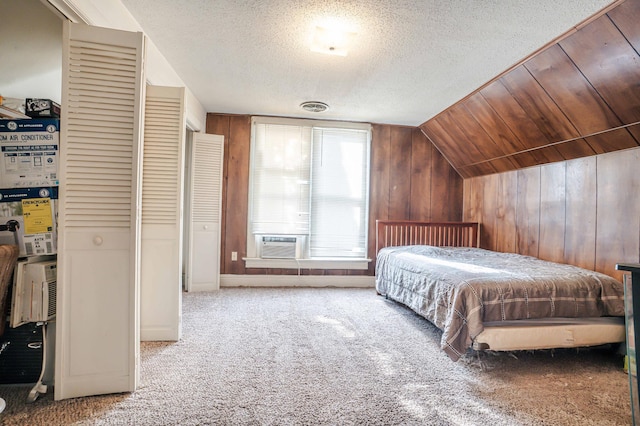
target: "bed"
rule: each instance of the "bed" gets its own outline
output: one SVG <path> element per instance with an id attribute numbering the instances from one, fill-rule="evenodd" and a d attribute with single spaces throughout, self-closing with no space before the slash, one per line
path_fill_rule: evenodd
<path id="1" fill-rule="evenodd" d="M 609 276 L 573 266 L 545 261 L 532 257 L 509 253 L 500 253 L 479 248 L 479 224 L 467 222 L 437 222 L 387 221 L 378 220 L 376 236 L 376 289 L 379 294 L 407 306 L 443 331 L 441 347 L 455 362 L 471 348 L 478 350 L 509 351 L 574 347 L 597 346 L 625 341 L 623 284 Z"/>

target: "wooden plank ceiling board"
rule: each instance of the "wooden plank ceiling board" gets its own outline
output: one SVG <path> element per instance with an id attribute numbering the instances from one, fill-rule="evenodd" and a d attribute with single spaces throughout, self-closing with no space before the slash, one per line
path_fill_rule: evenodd
<path id="1" fill-rule="evenodd" d="M 559 44 L 606 103 L 623 124 L 630 124 L 640 121 L 640 57 L 624 36 L 607 15 L 599 18 L 572 35 L 563 40 Z M 640 140 L 639 133 L 635 138 Z"/>
<path id="2" fill-rule="evenodd" d="M 517 164 L 509 158 L 504 156 L 508 154 L 488 135 L 471 113 L 465 104 L 459 103 L 448 110 L 443 116 L 449 113 L 451 114 L 451 119 L 457 123 L 464 136 L 468 144 L 473 143 L 482 154 L 482 158 L 475 159 L 466 163 L 470 165 L 474 165 L 486 160 L 492 160 L 491 165 L 495 168 L 496 172 L 508 171 L 518 168 Z"/>
<path id="3" fill-rule="evenodd" d="M 523 65 L 517 67 L 502 77 L 500 80 L 547 139 L 551 143 L 572 139 L 580 136 L 578 132 L 563 113 L 558 106 L 545 91 L 539 83 Z"/>
<path id="4" fill-rule="evenodd" d="M 579 158 L 587 156 L 594 155 L 595 151 L 591 147 L 583 138 L 576 138 L 578 139 L 569 140 L 562 143 L 555 145 L 558 150 L 567 160 Z"/>
<path id="5" fill-rule="evenodd" d="M 558 45 L 554 45 L 534 57 L 525 63 L 526 67 L 538 81 L 576 128 L 582 136 L 588 135 L 622 125 L 621 121 L 619 120 L 567 55 Z"/>
<path id="6" fill-rule="evenodd" d="M 587 137 L 584 138 L 590 146 L 598 149 L 597 154 L 605 153 L 623 149 L 637 147 L 638 145 L 635 139 L 631 134 L 629 130 L 625 128 L 617 128 L 603 133 Z"/>
<path id="7" fill-rule="evenodd" d="M 500 172 L 620 150 L 640 146 L 640 126 L 631 125 L 640 121 L 640 24 L 640 0 L 628 0 L 614 5 L 610 10 L 580 25 L 560 39 L 420 126 L 425 133 L 464 178 Z"/>
<path id="8" fill-rule="evenodd" d="M 429 122 L 427 128 L 430 133 L 426 133 L 431 139 L 435 138 L 439 140 L 447 141 L 447 143 L 443 144 L 441 153 L 453 164 L 457 164 L 461 167 L 477 161 L 482 161 L 486 159 L 485 154 L 480 151 L 476 145 L 476 141 L 468 138 L 462 131 L 449 112 L 446 112 L 433 120 Z"/>
<path id="9" fill-rule="evenodd" d="M 482 92 L 478 92 L 467 99 L 464 104 L 486 134 L 494 141 L 495 145 L 499 147 L 503 155 L 509 155 L 523 151 L 527 148 L 511 131 L 500 117 L 491 107 L 482 95 Z M 510 158 L 519 168 L 531 166 L 537 164 L 535 159 L 529 152 Z"/>
<path id="10" fill-rule="evenodd" d="M 497 80 L 480 91 L 480 92 L 487 102 L 499 115 L 518 140 L 526 142 L 526 144 L 522 143 L 522 149 L 541 147 L 547 145 L 551 142 L 540 129 L 518 102 L 511 94 L 504 85 L 501 80 Z M 537 164 L 545 163 L 565 160 L 553 146 L 546 149 L 536 149 L 531 151 L 531 155 L 535 158 Z"/>
<path id="11" fill-rule="evenodd" d="M 444 141 L 441 146 L 441 152 L 452 165 L 456 165 L 459 167 L 465 164 L 469 158 L 473 158 L 477 156 L 477 152 L 472 152 L 466 160 L 465 157 L 465 153 L 460 149 L 463 145 L 459 143 L 460 139 L 455 138 L 457 128 L 456 128 L 455 124 L 445 127 L 441 122 L 441 120 L 432 120 L 421 125 L 421 130 L 431 141 L 435 140 Z M 466 177 L 462 171 L 458 168 L 459 173 L 464 177 Z M 469 149 L 474 151 L 474 146 L 470 144 Z"/>
<path id="12" fill-rule="evenodd" d="M 459 149 L 460 157 L 463 165 L 467 165 L 482 161 L 491 159 L 494 156 L 499 155 L 499 152 L 488 152 L 482 149 L 483 147 L 478 145 L 478 141 L 466 133 L 464 131 L 464 127 L 460 126 L 456 119 L 460 118 L 460 114 L 456 114 L 451 111 L 446 111 L 438 117 L 436 121 L 442 125 L 442 126 L 453 139 L 459 141 L 465 141 L 466 143 L 460 145 Z"/>
<path id="13" fill-rule="evenodd" d="M 637 24 L 640 22 L 640 0 L 627 0 L 612 10 L 608 12 L 608 15 L 616 26 L 624 35 L 627 40 L 634 48 L 640 54 L 640 25 Z"/>
<path id="14" fill-rule="evenodd" d="M 451 138 L 452 146 L 456 146 L 460 149 L 455 153 L 459 164 L 466 166 L 470 164 L 490 159 L 490 153 L 484 152 L 477 145 L 477 141 L 467 136 L 455 120 L 453 113 L 449 111 L 446 111 L 438 117 L 432 122 L 438 125 L 444 135 L 445 139 Z M 489 174 L 497 170 L 486 163 L 482 163 L 479 167 L 488 169 Z M 464 140 L 466 143 L 459 143 Z"/>
<path id="15" fill-rule="evenodd" d="M 640 132 L 640 124 L 636 124 L 636 125 L 629 126 L 627 129 L 630 133 L 634 134 L 634 135 Z"/>
<path id="16" fill-rule="evenodd" d="M 640 54 L 640 25 L 637 24 L 640 22 L 640 0 L 628 0 L 623 3 L 609 12 L 608 15 L 617 28 L 619 29 L 626 39 L 634 49 L 637 54 Z M 629 128 L 630 133 L 633 135 L 636 141 L 640 143 L 640 126 L 634 126 Z M 640 88 L 640 82 L 636 79 L 635 94 Z M 640 115 L 640 111 L 636 105 L 636 115 Z M 640 119 L 636 117 L 635 121 L 639 121 Z"/>

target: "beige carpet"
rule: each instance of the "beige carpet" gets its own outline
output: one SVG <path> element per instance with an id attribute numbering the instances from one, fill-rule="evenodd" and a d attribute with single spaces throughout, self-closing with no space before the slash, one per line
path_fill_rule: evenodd
<path id="1" fill-rule="evenodd" d="M 374 289 L 242 289 L 184 295 L 183 339 L 176 343 L 142 343 L 141 387 L 133 393 L 53 401 L 51 391 L 30 405 L 25 402 L 29 386 L 0 386 L 0 396 L 7 400 L 7 409 L 0 416 L 0 423 L 8 425 L 316 425 L 627 425 L 631 423 L 627 377 L 622 368 L 622 356 L 603 350 L 565 350 L 479 356 L 486 368 L 482 369 L 477 357 L 471 354 L 457 363 L 451 362 L 439 348 L 440 331 L 407 309 L 376 295 Z"/>

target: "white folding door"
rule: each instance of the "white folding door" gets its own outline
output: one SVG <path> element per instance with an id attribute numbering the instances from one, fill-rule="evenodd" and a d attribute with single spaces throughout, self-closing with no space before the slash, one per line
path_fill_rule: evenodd
<path id="1" fill-rule="evenodd" d="M 189 218 L 189 257 L 187 261 L 186 288 L 192 291 L 209 291 L 219 289 L 220 269 L 221 209 L 224 144 L 223 136 L 197 133 L 193 137 L 193 145 L 192 149 L 190 193 L 191 203 Z"/>
<path id="2" fill-rule="evenodd" d="M 142 191 L 141 298 L 141 341 L 173 340 L 179 340 L 181 333 L 182 257 L 182 210 L 186 117 L 185 112 L 185 88 L 148 86 L 146 94 Z"/>
<path id="3" fill-rule="evenodd" d="M 144 34 L 112 30 L 64 22 L 61 138 L 61 156 L 59 225 L 58 282 L 55 375 L 55 399 L 136 390 L 139 373 L 139 317 L 140 165 L 144 84 Z"/>

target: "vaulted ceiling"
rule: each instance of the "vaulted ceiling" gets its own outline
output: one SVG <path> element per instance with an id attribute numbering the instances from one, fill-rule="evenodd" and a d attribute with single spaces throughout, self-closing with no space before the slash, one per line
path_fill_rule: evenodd
<path id="1" fill-rule="evenodd" d="M 177 2 L 173 0 L 121 0 L 208 112 L 285 116 L 417 126 L 458 101 L 531 53 L 610 4 L 613 0 L 392 0 L 193 0 Z M 354 33 L 347 56 L 330 56 L 311 51 L 310 43 L 315 27 L 335 26 Z M 329 104 L 329 110 L 321 114 L 307 113 L 298 106 L 305 101 L 321 101 Z"/>
<path id="2" fill-rule="evenodd" d="M 521 0 L 483 2 L 419 0 L 341 2 L 337 0 L 301 2 L 290 0 L 194 0 L 176 7 L 172 0 L 121 0 L 209 112 L 317 118 L 418 126 L 462 177 L 466 178 L 640 146 L 640 0 L 542 0 L 534 2 Z M 309 50 L 310 33 L 315 27 L 326 24 L 331 18 L 356 34 L 347 57 L 327 56 Z M 310 100 L 328 102 L 330 109 L 318 116 L 299 109 L 301 102 Z"/>
<path id="3" fill-rule="evenodd" d="M 423 131 L 439 149 L 461 176 L 471 177 L 640 146 L 640 0 L 626 0 L 530 58 L 421 125 Z"/>

